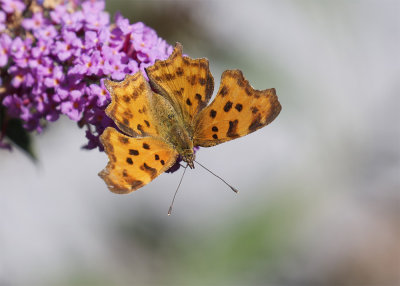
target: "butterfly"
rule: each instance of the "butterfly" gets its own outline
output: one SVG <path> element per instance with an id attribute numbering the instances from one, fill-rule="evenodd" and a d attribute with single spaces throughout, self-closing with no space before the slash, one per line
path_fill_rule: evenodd
<path id="1" fill-rule="evenodd" d="M 208 105 L 214 89 L 214 80 L 209 68 L 209 64 L 207 58 L 193 59 L 182 55 L 182 45 L 177 42 L 169 59 L 157 62 L 145 69 L 149 82 L 141 72 L 126 76 L 122 82 L 106 80 L 105 85 L 111 96 L 112 101 L 106 109 L 106 113 L 115 123 L 119 130 L 111 127 L 106 128 L 100 138 L 102 144 L 109 159 L 107 166 L 99 174 L 112 192 L 123 194 L 129 193 L 142 187 L 170 168 L 180 157 L 190 168 L 194 168 L 195 153 L 194 146 L 211 147 L 251 133 L 271 123 L 282 110 L 274 88 L 263 90 L 253 89 L 240 70 L 227 70 L 222 74 L 220 86 L 215 99 Z"/>

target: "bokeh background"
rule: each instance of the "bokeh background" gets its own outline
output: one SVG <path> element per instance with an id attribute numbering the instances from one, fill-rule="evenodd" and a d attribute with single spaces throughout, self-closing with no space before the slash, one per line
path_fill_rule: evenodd
<path id="1" fill-rule="evenodd" d="M 64 118 L 53 124 L 41 135 L 35 137 L 35 148 L 39 161 L 36 165 L 19 150 L 0 152 L 0 285 L 262 285 L 391 286 L 400 285 L 400 52 L 400 2 L 387 0 L 365 1 L 144 1 L 115 0 L 106 2 L 110 14 L 119 11 L 133 22 L 142 21 L 153 28 L 170 43 L 181 42 L 190 57 L 208 57 L 217 88 L 222 70 L 240 68 L 256 89 L 276 87 L 283 110 L 270 126 L 243 138 L 198 152 L 199 161 L 241 190 L 237 196 L 219 180 L 200 168 L 186 173 L 171 218 L 166 215 L 182 170 L 172 175 L 164 174 L 142 189 L 129 195 L 113 195 L 97 175 L 107 162 L 106 154 L 79 149 L 85 142 L 84 131 L 77 128 L 75 123 Z"/>

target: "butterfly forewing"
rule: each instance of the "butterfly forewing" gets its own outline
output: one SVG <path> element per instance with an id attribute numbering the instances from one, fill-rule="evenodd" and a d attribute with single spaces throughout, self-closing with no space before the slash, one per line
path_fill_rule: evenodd
<path id="1" fill-rule="evenodd" d="M 157 131 L 154 121 L 154 117 L 151 113 L 150 102 L 151 102 L 152 92 L 148 83 L 140 71 L 132 75 L 128 75 L 122 82 L 115 82 L 108 80 L 105 81 L 105 85 L 110 93 L 112 100 L 111 104 L 107 107 L 106 111 L 107 115 L 111 118 L 122 131 L 131 136 L 135 137 L 139 136 L 156 135 Z"/>
<path id="2" fill-rule="evenodd" d="M 178 113 L 180 113 L 184 124 L 190 129 L 193 125 L 193 121 L 195 116 L 200 110 L 206 106 L 210 99 L 214 88 L 214 81 L 209 69 L 208 59 L 192 59 L 182 56 L 182 46 L 177 43 L 172 54 L 167 60 L 161 61 L 157 61 L 154 65 L 147 68 L 146 71 L 152 86 L 155 90 L 167 98 L 172 104 Z"/>
<path id="3" fill-rule="evenodd" d="M 281 106 L 276 96 L 275 89 L 260 90 L 254 90 L 243 76 L 241 71 L 237 70 L 227 70 L 222 74 L 220 87 L 216 97 L 211 104 L 201 111 L 196 118 L 194 137 L 194 145 L 197 146 L 207 147 L 216 145 L 248 134 L 257 130 L 272 122 L 281 110 Z"/>

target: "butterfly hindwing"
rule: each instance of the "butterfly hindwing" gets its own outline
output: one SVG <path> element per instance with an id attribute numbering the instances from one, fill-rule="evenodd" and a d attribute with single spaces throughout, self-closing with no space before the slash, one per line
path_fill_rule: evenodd
<path id="1" fill-rule="evenodd" d="M 156 61 L 154 65 L 147 68 L 146 71 L 150 81 L 151 86 L 159 93 L 168 99 L 172 104 L 177 112 L 181 114 L 184 123 L 189 132 L 193 127 L 193 122 L 196 115 L 199 111 L 207 105 L 212 95 L 214 86 L 214 81 L 209 69 L 209 65 L 208 60 L 204 58 L 200 59 L 192 59 L 182 55 L 182 48 L 181 44 L 177 43 L 172 54 L 167 60 L 161 61 Z"/>
<path id="2" fill-rule="evenodd" d="M 136 74 L 126 76 L 124 80 L 120 82 L 114 82 L 106 79 L 105 83 L 106 87 L 110 93 L 112 101 L 106 110 L 107 115 L 111 118 L 122 131 L 133 137 L 151 135 L 156 135 L 157 133 L 156 126 L 153 125 L 154 119 L 151 113 L 150 105 L 152 94 L 151 88 L 141 72 L 134 73 Z"/>
<path id="3" fill-rule="evenodd" d="M 202 110 L 196 118 L 194 136 L 194 146 L 210 147 L 248 134 L 268 124 L 274 120 L 281 110 L 281 106 L 276 96 L 275 89 L 258 90 L 254 90 L 243 76 L 242 72 L 238 70 L 227 70 L 222 74 L 220 87 L 216 97 L 211 104 Z"/>
<path id="4" fill-rule="evenodd" d="M 120 133 L 114 128 L 108 127 L 101 136 L 101 141 L 109 158 L 109 162 L 105 169 L 99 173 L 100 177 L 104 179 L 110 190 L 115 193 L 125 194 L 134 191 L 150 182 L 162 173 L 170 168 L 175 162 L 178 156 L 177 152 L 161 139 L 153 137 L 133 138 Z"/>

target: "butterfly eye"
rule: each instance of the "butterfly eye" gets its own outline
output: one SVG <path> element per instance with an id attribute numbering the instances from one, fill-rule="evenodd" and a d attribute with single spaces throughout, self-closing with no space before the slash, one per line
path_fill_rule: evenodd
<path id="1" fill-rule="evenodd" d="M 172 119 L 173 118 L 173 114 L 168 114 L 168 119 Z"/>

